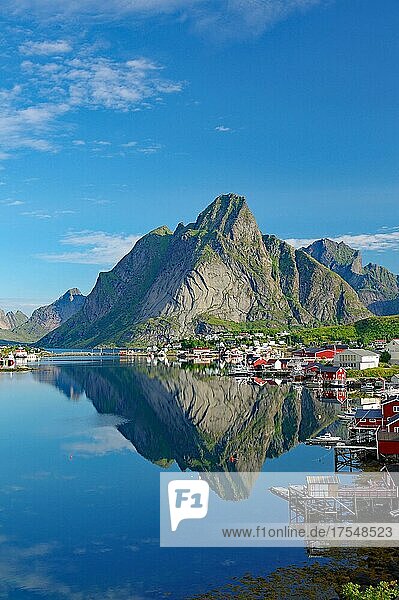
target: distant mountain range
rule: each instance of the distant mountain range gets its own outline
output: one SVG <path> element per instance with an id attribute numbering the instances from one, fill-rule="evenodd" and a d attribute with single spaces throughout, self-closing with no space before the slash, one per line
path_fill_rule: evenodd
<path id="1" fill-rule="evenodd" d="M 179 223 L 174 232 L 162 225 L 141 238 L 127 255 L 110 271 L 100 273 L 92 292 L 85 298 L 77 289 L 71 290 L 50 306 L 37 309 L 29 319 L 8 330 L 20 339 L 39 340 L 41 345 L 51 347 L 80 347 L 111 344 L 118 345 L 160 343 L 219 330 L 230 323 L 258 322 L 273 327 L 348 324 L 374 315 L 399 314 L 399 277 L 381 266 L 370 264 L 363 267 L 360 253 L 344 244 L 325 239 L 315 242 L 306 248 L 296 249 L 273 235 L 262 235 L 244 197 L 233 194 L 218 196 L 195 220 L 187 225 Z"/>
<path id="2" fill-rule="evenodd" d="M 342 277 L 358 294 L 362 302 L 372 312 L 377 315 L 390 315 L 399 314 L 399 276 L 392 273 L 384 267 L 370 263 L 363 267 L 361 253 L 342 242 L 338 243 L 327 239 L 323 239 L 315 242 L 304 250 L 315 259 Z"/>
<path id="3" fill-rule="evenodd" d="M 4 310 L 0 309 L 0 330 L 6 330 L 8 331 L 12 330 L 20 325 L 24 324 L 28 319 L 28 318 L 23 312 L 19 311 L 14 312 L 10 311 L 6 313 Z"/>
<path id="4" fill-rule="evenodd" d="M 52 304 L 38 308 L 32 314 L 30 318 L 19 311 L 15 313 L 10 312 L 6 314 L 0 310 L 0 339 L 12 341 L 17 341 L 35 342 L 47 334 L 61 325 L 82 308 L 85 298 L 77 288 L 74 288 L 69 290 Z"/>

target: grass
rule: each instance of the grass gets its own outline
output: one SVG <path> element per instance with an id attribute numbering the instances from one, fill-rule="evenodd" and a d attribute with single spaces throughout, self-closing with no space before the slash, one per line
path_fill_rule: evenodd
<path id="1" fill-rule="evenodd" d="M 399 366 L 381 366 L 376 368 L 361 370 L 355 370 L 351 369 L 347 371 L 348 378 L 356 379 L 367 378 L 379 378 L 390 379 L 394 375 L 399 374 Z"/>
<path id="2" fill-rule="evenodd" d="M 310 327 L 303 327 L 297 326 L 289 329 L 291 343 L 309 345 L 317 345 L 337 341 L 350 344 L 368 345 L 375 340 L 399 338 L 399 315 L 382 317 L 372 317 L 358 321 L 352 324 Z M 216 328 L 235 334 L 248 333 L 248 334 L 261 333 L 265 335 L 275 335 L 284 329 L 284 327 L 274 327 L 265 321 L 256 321 L 238 322 L 225 320 L 209 315 L 203 315 L 203 320 L 208 324 Z"/>

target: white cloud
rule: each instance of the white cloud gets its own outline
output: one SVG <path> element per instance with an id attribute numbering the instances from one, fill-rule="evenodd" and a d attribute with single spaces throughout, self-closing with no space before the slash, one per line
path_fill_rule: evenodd
<path id="1" fill-rule="evenodd" d="M 55 299 L 21 298 L 16 298 L 0 297 L 0 307 L 7 312 L 8 311 L 13 311 L 20 310 L 25 313 L 30 315 L 33 310 L 41 306 L 45 306 L 51 303 Z"/>
<path id="2" fill-rule="evenodd" d="M 58 253 L 37 255 L 41 259 L 50 262 L 57 262 L 100 265 L 104 267 L 114 266 L 121 258 L 129 252 L 140 237 L 136 235 L 112 234 L 100 231 L 85 231 L 70 232 L 65 235 L 60 241 L 63 246 L 74 247 L 77 249 Z"/>
<path id="3" fill-rule="evenodd" d="M 43 209 L 37 209 L 39 210 L 24 211 L 20 213 L 23 217 L 24 216 L 35 218 L 42 220 L 50 219 L 56 217 L 67 215 L 75 214 L 77 211 L 70 209 L 63 209 L 51 211 L 47 211 Z M 17 205 L 24 204 L 22 201 L 17 204 L 8 204 L 11 206 Z"/>
<path id="4" fill-rule="evenodd" d="M 56 147 L 54 143 L 46 137 L 53 130 L 56 120 L 69 109 L 63 102 L 58 104 L 50 103 L 45 103 L 34 105 L 24 106 L 25 100 L 24 92 L 22 86 L 15 86 L 10 90 L 0 90 L 0 157 L 7 158 L 11 155 L 4 150 L 11 150 L 21 148 L 25 148 L 41 151 L 54 151 Z"/>
<path id="5" fill-rule="evenodd" d="M 135 141 L 131 141 L 123 144 L 121 144 L 122 147 L 127 148 L 131 148 L 137 146 L 137 142 Z"/>
<path id="6" fill-rule="evenodd" d="M 107 0 L 68 0 L 68 3 L 63 0 L 2 0 L 2 4 L 0 9 L 0 13 L 11 13 L 15 16 L 22 14 L 29 10 L 33 15 L 46 18 L 63 17 L 86 16 L 101 20 L 107 17 L 114 18 L 119 15 L 143 15 L 157 13 L 164 13 L 176 11 L 188 6 L 205 2 L 202 0 Z"/>
<path id="7" fill-rule="evenodd" d="M 195 9 L 196 19 L 196 28 L 205 33 L 216 34 L 225 38 L 243 38 L 249 35 L 256 36 L 271 28 L 277 23 L 286 19 L 296 12 L 303 12 L 321 4 L 326 4 L 326 0 L 226 0 L 216 3 L 208 2 L 204 3 L 204 7 L 200 6 Z"/>
<path id="8" fill-rule="evenodd" d="M 28 12 L 33 18 L 46 19 L 66 19 L 70 18 L 102 22 L 107 19 L 114 21 L 119 19 L 151 17 L 168 13 L 178 18 L 182 18 L 198 31 L 213 35 L 217 33 L 218 37 L 244 37 L 250 35 L 258 35 L 296 12 L 304 12 L 320 4 L 326 4 L 331 0 L 164 0 L 67 0 L 2 0 L 0 13 L 24 16 Z"/>
<path id="9" fill-rule="evenodd" d="M 397 230 L 393 230 L 385 233 L 349 234 L 327 238 L 337 242 L 343 242 L 354 249 L 375 251 L 398 250 L 399 248 L 399 226 Z M 297 248 L 307 247 L 319 238 L 293 238 L 291 239 L 286 239 L 286 242 Z"/>
<path id="10" fill-rule="evenodd" d="M 44 96 L 54 102 L 65 104 L 71 110 L 78 108 L 87 108 L 94 109 L 105 108 L 124 111 L 131 110 L 137 110 L 143 107 L 149 107 L 152 98 L 157 98 L 161 94 L 170 94 L 182 91 L 182 83 L 169 81 L 161 77 L 162 67 L 154 62 L 147 59 L 140 58 L 124 62 L 115 61 L 107 58 L 82 54 L 78 54 L 74 57 L 59 59 L 50 64 L 41 62 L 23 61 L 22 66 L 24 71 L 31 84 L 36 87 L 38 94 Z"/>
<path id="11" fill-rule="evenodd" d="M 72 51 L 72 47 L 67 41 L 63 40 L 58 40 L 56 41 L 46 41 L 38 42 L 30 41 L 23 44 L 19 47 L 21 54 L 30 55 L 46 55 L 61 54 L 68 53 Z"/>
<path id="12" fill-rule="evenodd" d="M 23 202 L 25 201 L 17 200 L 10 200 L 2 202 L 7 206 L 13 207 L 14 206 L 20 206 L 26 203 Z"/>
<path id="13" fill-rule="evenodd" d="M 143 154 L 149 155 L 154 154 L 156 153 L 162 149 L 162 145 L 157 143 L 150 143 L 146 145 L 138 148 L 137 147 L 137 151 Z"/>
<path id="14" fill-rule="evenodd" d="M 105 426 L 94 430 L 87 434 L 88 440 L 81 440 L 71 443 L 65 444 L 64 449 L 70 454 L 74 454 L 86 456 L 102 456 L 109 453 L 119 452 L 125 450 L 132 452 L 136 452 L 131 443 L 113 426 Z"/>
<path id="15" fill-rule="evenodd" d="M 118 111 L 135 111 L 152 107 L 152 102 L 157 103 L 161 96 L 176 93 L 182 90 L 183 84 L 165 79 L 162 75 L 163 67 L 146 58 L 139 57 L 128 61 L 120 62 L 92 54 L 92 50 L 83 49 L 74 56 L 51 57 L 50 61 L 42 57 L 39 61 L 26 60 L 21 63 L 21 72 L 22 82 L 9 89 L 0 89 L 0 160 L 10 158 L 9 150 L 28 149 L 47 152 L 58 150 L 63 136 L 59 134 L 63 125 L 63 133 L 69 134 L 70 125 L 62 123 L 62 117 L 69 116 L 81 109 L 108 109 Z M 72 140 L 74 146 L 82 146 L 85 142 L 81 140 Z M 100 146 L 110 145 L 107 141 L 99 140 L 96 144 Z"/>
<path id="16" fill-rule="evenodd" d="M 215 131 L 222 132 L 230 132 L 232 131 L 231 128 L 222 125 L 218 125 L 220 126 L 215 127 Z"/>
<path id="17" fill-rule="evenodd" d="M 21 213 L 24 217 L 25 216 L 36 218 L 42 220 L 51 219 L 52 215 L 43 211 L 39 210 L 33 210 L 31 211 L 25 211 Z"/>

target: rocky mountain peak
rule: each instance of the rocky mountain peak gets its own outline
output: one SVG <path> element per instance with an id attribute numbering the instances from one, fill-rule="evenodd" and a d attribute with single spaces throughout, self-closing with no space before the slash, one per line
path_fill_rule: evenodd
<path id="1" fill-rule="evenodd" d="M 303 250 L 328 268 L 342 277 L 358 294 L 361 300 L 367 308 L 377 315 L 388 315 L 397 314 L 399 310 L 399 276 L 382 266 L 370 263 L 363 267 L 361 255 L 359 251 L 352 248 L 343 242 L 338 243 L 332 240 L 324 239 L 315 242 Z"/>
<path id="2" fill-rule="evenodd" d="M 227 193 L 219 196 L 203 211 L 199 215 L 193 227 L 195 230 L 199 230 L 208 233 L 217 233 L 237 241 L 256 236 L 260 241 L 261 235 L 258 226 L 254 217 L 247 204 L 245 197 L 232 193 Z"/>
<path id="3" fill-rule="evenodd" d="M 69 299 L 69 301 L 73 302 L 76 296 L 83 296 L 82 292 L 77 288 L 72 288 L 68 290 L 67 290 L 64 295 L 60 297 L 60 301 L 62 299 Z"/>
<path id="4" fill-rule="evenodd" d="M 324 238 L 314 242 L 304 249 L 307 253 L 327 267 L 341 274 L 345 271 L 350 271 L 356 274 L 361 274 L 363 269 L 361 255 L 359 251 L 352 248 L 343 242 L 337 242 L 328 238 Z"/>

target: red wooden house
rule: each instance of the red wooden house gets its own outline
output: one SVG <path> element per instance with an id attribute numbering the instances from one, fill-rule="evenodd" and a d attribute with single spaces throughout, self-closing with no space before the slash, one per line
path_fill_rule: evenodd
<path id="1" fill-rule="evenodd" d="M 355 413 L 354 420 L 353 429 L 377 429 L 382 426 L 383 422 L 383 417 L 381 408 L 373 409 L 357 408 Z"/>
<path id="2" fill-rule="evenodd" d="M 378 454 L 388 456 L 399 455 L 399 397 L 387 398 L 378 409 L 372 409 L 358 408 L 356 411 L 352 428 L 360 430 L 365 429 L 376 431 L 377 448 Z"/>
<path id="3" fill-rule="evenodd" d="M 391 398 L 385 401 L 382 406 L 383 418 L 383 425 L 380 430 L 377 431 L 377 448 L 379 454 L 388 455 L 399 455 L 399 397 Z"/>
<path id="4" fill-rule="evenodd" d="M 377 433 L 377 449 L 379 455 L 392 456 L 399 456 L 399 433 L 390 431 L 378 430 Z"/>
<path id="5" fill-rule="evenodd" d="M 313 363 L 307 366 L 306 372 L 309 374 L 319 374 L 324 382 L 335 382 L 346 383 L 346 370 L 342 367 L 333 366 L 317 363 Z"/>

